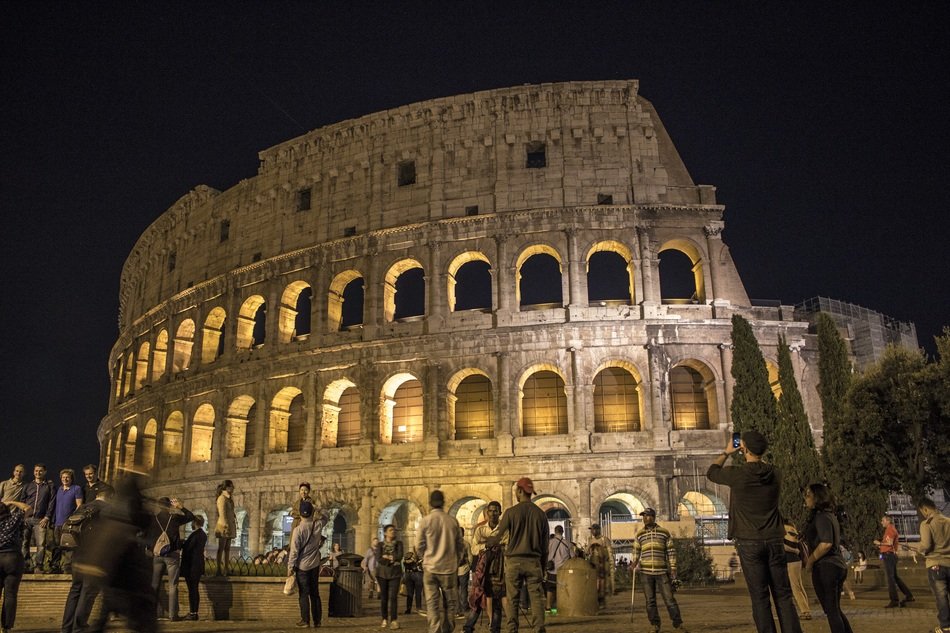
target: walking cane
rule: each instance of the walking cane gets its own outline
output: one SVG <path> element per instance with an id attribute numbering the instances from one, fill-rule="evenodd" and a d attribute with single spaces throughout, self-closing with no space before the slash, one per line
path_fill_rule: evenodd
<path id="1" fill-rule="evenodd" d="M 635 567 L 631 572 L 632 576 L 632 587 L 631 591 L 630 614 L 630 621 L 634 622 L 635 596 L 636 582 L 637 572 Z"/>

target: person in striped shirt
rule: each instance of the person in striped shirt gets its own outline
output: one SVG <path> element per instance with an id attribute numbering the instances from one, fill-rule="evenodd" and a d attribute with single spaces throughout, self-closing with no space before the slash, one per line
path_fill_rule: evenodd
<path id="1" fill-rule="evenodd" d="M 657 606 L 656 596 L 658 589 L 662 596 L 674 628 L 684 630 L 679 607 L 673 593 L 672 582 L 676 577 L 676 558 L 672 534 L 656 523 L 656 511 L 652 508 L 645 508 L 640 514 L 643 520 L 643 527 L 635 536 L 633 544 L 633 554 L 632 567 L 635 571 L 639 568 L 642 589 L 645 597 L 647 615 L 654 632 L 660 631 L 661 622 Z"/>

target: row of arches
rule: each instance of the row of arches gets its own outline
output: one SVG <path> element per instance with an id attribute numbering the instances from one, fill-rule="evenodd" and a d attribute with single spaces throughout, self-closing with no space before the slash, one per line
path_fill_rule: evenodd
<path id="1" fill-rule="evenodd" d="M 226 458 L 248 457 L 260 453 L 302 452 L 307 444 L 310 425 L 306 394 L 298 386 L 283 386 L 266 403 L 247 393 L 235 396 L 224 407 L 199 399 L 192 409 L 174 408 L 161 422 L 153 417 L 139 427 L 139 423 L 120 425 L 110 436 L 107 453 L 113 467 L 153 469 L 158 448 L 163 466 L 210 461 L 219 454 Z M 377 391 L 358 385 L 355 379 L 343 376 L 327 384 L 316 404 L 313 424 L 319 425 L 314 443 L 321 448 L 336 448 L 355 445 L 370 435 L 383 444 L 417 443 L 426 437 L 425 421 L 431 416 L 423 379 L 410 371 L 399 371 L 384 379 Z M 633 433 L 647 428 L 645 383 L 637 367 L 624 359 L 606 360 L 589 383 L 591 430 L 596 433 Z M 536 363 L 517 378 L 517 429 L 510 431 L 524 437 L 568 434 L 568 392 L 564 375 L 554 363 Z M 456 371 L 446 382 L 444 396 L 448 420 L 446 438 L 462 440 L 492 438 L 498 430 L 496 404 L 499 388 L 485 370 L 473 366 Z M 701 362 L 689 358 L 670 369 L 668 387 L 674 430 L 708 429 L 717 426 L 717 382 L 711 370 Z"/>
<path id="2" fill-rule="evenodd" d="M 117 359 L 113 375 L 116 400 L 164 377 L 188 370 L 196 362 L 209 365 L 225 354 L 229 344 L 234 350 L 249 350 L 267 344 L 268 332 L 275 331 L 279 345 L 310 336 L 314 306 L 314 290 L 306 280 L 295 280 L 285 286 L 276 303 L 276 327 L 268 327 L 268 303 L 264 296 L 256 293 L 244 298 L 231 325 L 224 305 L 214 305 L 199 323 L 187 317 L 178 322 L 173 332 L 161 327 L 154 337 L 128 349 Z M 566 260 L 554 246 L 537 243 L 522 250 L 514 262 L 515 302 L 520 310 L 564 305 L 564 270 Z M 588 304 L 632 304 L 641 299 L 636 289 L 633 251 L 621 242 L 609 240 L 592 244 L 585 257 Z M 492 262 L 484 252 L 473 250 L 457 254 L 445 269 L 446 306 L 450 312 L 471 311 L 490 312 L 496 308 Z M 394 262 L 383 275 L 381 306 L 384 323 L 424 319 L 430 283 L 422 263 L 413 257 Z M 705 301 L 700 250 L 686 240 L 673 240 L 659 250 L 661 300 L 672 304 Z M 325 322 L 328 333 L 357 328 L 364 325 L 366 280 L 361 270 L 347 269 L 333 276 L 325 297 Z"/>

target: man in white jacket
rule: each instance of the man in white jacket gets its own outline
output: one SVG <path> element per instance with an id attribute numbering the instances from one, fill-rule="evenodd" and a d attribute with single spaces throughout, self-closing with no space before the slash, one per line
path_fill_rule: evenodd
<path id="1" fill-rule="evenodd" d="M 458 579 L 457 572 L 461 555 L 464 551 L 465 546 L 457 520 L 443 511 L 445 500 L 442 491 L 436 490 L 430 494 L 430 504 L 432 511 L 420 520 L 416 550 L 422 561 L 424 591 L 427 607 L 428 633 L 452 633 L 455 628 L 454 616 L 458 610 Z M 445 597 L 445 606 L 442 599 L 443 593 Z"/>

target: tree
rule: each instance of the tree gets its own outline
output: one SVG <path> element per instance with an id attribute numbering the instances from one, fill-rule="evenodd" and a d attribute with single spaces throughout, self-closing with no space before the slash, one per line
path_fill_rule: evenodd
<path id="1" fill-rule="evenodd" d="M 731 370 L 734 383 L 731 413 L 733 428 L 737 433 L 755 429 L 764 434 L 771 444 L 776 425 L 776 406 L 769 382 L 765 361 L 749 321 L 738 315 L 732 315 L 732 330 L 733 356 Z"/>
<path id="2" fill-rule="evenodd" d="M 815 446 L 812 432 L 795 376 L 790 353 L 785 337 L 780 334 L 778 344 L 778 370 L 781 395 L 777 404 L 777 424 L 771 445 L 772 460 L 782 476 L 782 484 L 780 500 L 780 512 L 798 526 L 802 526 L 806 518 L 802 494 L 804 487 L 810 483 L 823 481 L 820 459 Z"/>

